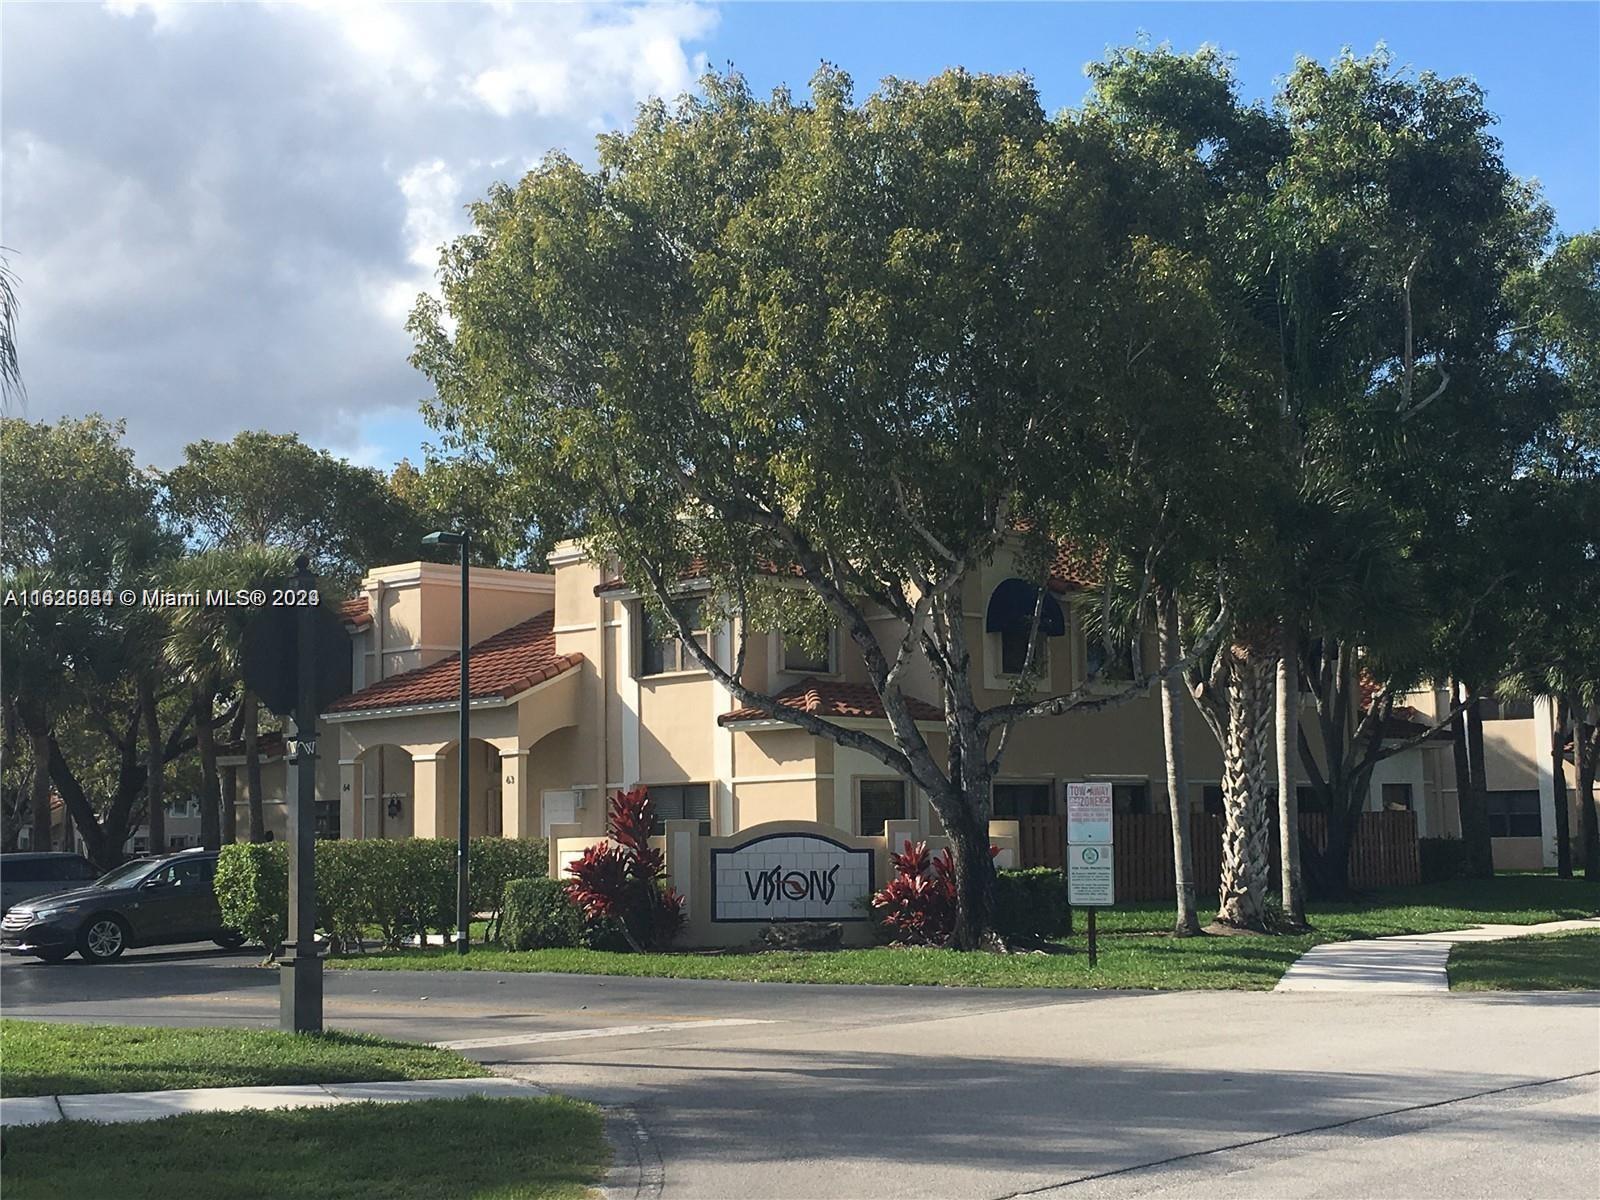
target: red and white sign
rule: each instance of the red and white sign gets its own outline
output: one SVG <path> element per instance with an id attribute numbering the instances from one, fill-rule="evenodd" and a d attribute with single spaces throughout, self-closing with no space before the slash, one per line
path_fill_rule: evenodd
<path id="1" fill-rule="evenodd" d="M 1113 786 L 1108 782 L 1082 782 L 1067 784 L 1067 840 L 1069 844 L 1110 844 L 1112 840 Z"/>

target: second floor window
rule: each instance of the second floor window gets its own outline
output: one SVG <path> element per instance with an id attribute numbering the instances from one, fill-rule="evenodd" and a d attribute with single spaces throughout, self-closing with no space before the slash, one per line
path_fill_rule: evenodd
<path id="1" fill-rule="evenodd" d="M 803 640 L 784 636 L 782 640 L 783 656 L 783 668 L 785 672 L 813 675 L 833 674 L 832 655 L 832 637 L 826 639 L 820 649 L 811 647 Z"/>
<path id="2" fill-rule="evenodd" d="M 681 642 L 675 627 L 658 619 L 647 606 L 641 604 L 640 676 L 649 676 L 698 669 L 698 663 Z M 710 637 L 704 614 L 704 603 L 700 600 L 678 601 L 674 607 L 701 647 L 709 653 Z"/>

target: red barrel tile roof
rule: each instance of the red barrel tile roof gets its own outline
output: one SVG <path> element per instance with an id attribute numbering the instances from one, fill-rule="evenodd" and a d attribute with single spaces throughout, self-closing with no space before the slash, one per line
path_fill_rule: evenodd
<path id="1" fill-rule="evenodd" d="M 584 659 L 581 653 L 557 655 L 553 631 L 554 613 L 549 612 L 508 628 L 469 648 L 470 694 L 473 699 L 506 699 L 575 667 Z M 459 696 L 459 653 L 422 667 L 379 681 L 332 704 L 328 711 L 335 713 L 451 702 Z"/>
<path id="2" fill-rule="evenodd" d="M 339 617 L 346 624 L 359 629 L 371 623 L 372 619 L 368 599 L 364 596 L 343 600 L 339 607 Z"/>
<path id="3" fill-rule="evenodd" d="M 818 680 L 808 677 L 776 695 L 776 699 L 787 705 L 823 718 L 865 718 L 886 719 L 884 706 L 871 686 Z M 763 710 L 753 707 L 744 707 L 718 717 L 719 724 L 726 725 L 747 721 L 775 719 Z M 915 721 L 941 722 L 945 719 L 943 713 L 932 705 L 908 696 L 908 706 Z"/>

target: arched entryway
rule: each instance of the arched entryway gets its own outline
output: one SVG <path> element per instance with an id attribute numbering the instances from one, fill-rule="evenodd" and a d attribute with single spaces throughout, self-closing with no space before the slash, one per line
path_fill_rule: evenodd
<path id="1" fill-rule="evenodd" d="M 467 744 L 469 832 L 473 836 L 499 836 L 502 832 L 500 752 L 496 745 L 473 737 Z M 458 828 L 457 794 L 460 786 L 458 744 L 453 743 L 438 751 L 435 782 L 438 799 L 437 824 L 441 836 L 453 836 Z"/>
<path id="2" fill-rule="evenodd" d="M 369 746 L 357 757 L 358 773 L 362 794 L 358 830 L 351 835 L 372 838 L 403 838 L 413 836 L 415 802 L 413 758 L 407 748 L 391 744 Z"/>

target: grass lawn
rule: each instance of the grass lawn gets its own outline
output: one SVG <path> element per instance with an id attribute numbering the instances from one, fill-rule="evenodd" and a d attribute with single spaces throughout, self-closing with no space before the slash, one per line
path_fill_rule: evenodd
<path id="1" fill-rule="evenodd" d="M 1134 902 L 1101 913 L 1099 964 L 1088 968 L 1081 912 L 1069 944 L 1077 954 L 999 956 L 934 950 L 873 949 L 815 952 L 621 954 L 582 950 L 507 951 L 476 947 L 465 957 L 439 950 L 368 953 L 329 960 L 330 968 L 378 970 L 463 970 L 573 973 L 774 982 L 903 984 L 1044 988 L 1270 989 L 1298 955 L 1320 942 L 1453 929 L 1481 923 L 1530 923 L 1592 915 L 1600 910 L 1600 891 L 1584 881 L 1530 874 L 1501 876 L 1488 881 L 1456 881 L 1377 892 L 1354 902 L 1311 906 L 1311 934 L 1269 938 L 1233 937 L 1171 938 L 1172 905 L 1168 902 Z"/>
<path id="2" fill-rule="evenodd" d="M 17 1096 L 166 1090 L 186 1088 L 478 1077 L 488 1074 L 485 1069 L 456 1053 L 422 1045 L 346 1033 L 307 1035 L 225 1028 L 165 1028 L 50 1023 L 8 1019 L 0 1021 L 0 1096 Z"/>
<path id="3" fill-rule="evenodd" d="M 79 1200 L 84 1197 L 166 1200 L 440 1200 L 447 1198 L 580 1200 L 601 1177 L 609 1159 L 599 1112 L 591 1106 L 560 1097 L 523 1099 L 470 1098 L 395 1104 L 352 1104 L 326 1108 L 174 1116 L 156 1122 L 109 1125 L 74 1122 L 5 1131 L 5 1193 L 8 1200 Z"/>
<path id="4" fill-rule="evenodd" d="M 1454 990 L 1600 990 L 1600 932 L 1579 931 L 1532 936 L 1502 941 L 1459 944 L 1452 948 L 1448 966 L 1450 989 Z"/>

